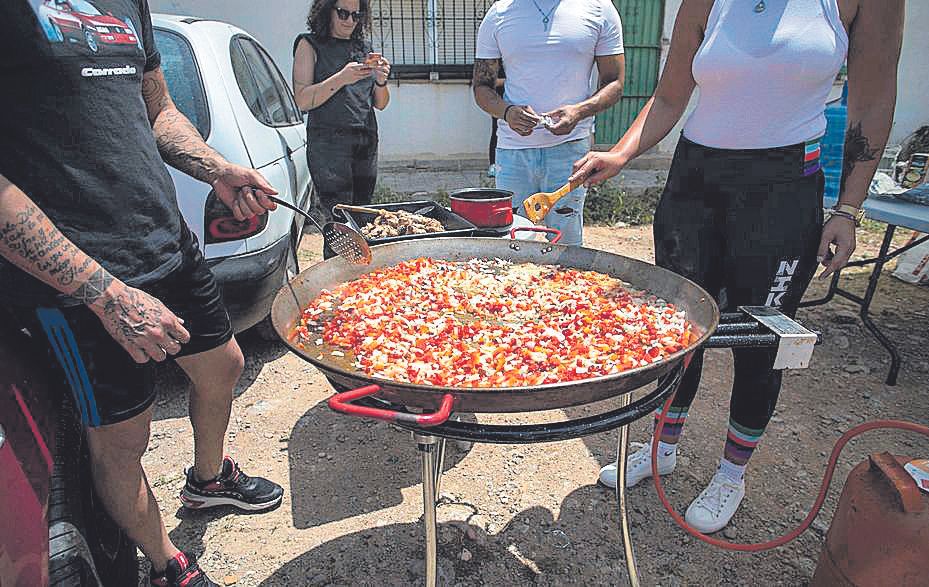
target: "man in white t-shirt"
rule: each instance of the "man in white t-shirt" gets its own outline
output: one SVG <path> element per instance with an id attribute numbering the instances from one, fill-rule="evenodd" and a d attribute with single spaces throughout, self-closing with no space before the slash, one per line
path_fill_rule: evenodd
<path id="1" fill-rule="evenodd" d="M 473 78 L 475 100 L 479 107 L 499 119 L 496 170 L 496 187 L 514 192 L 514 205 L 521 207 L 526 197 L 540 191 L 554 191 L 568 181 L 574 163 L 589 151 L 594 115 L 614 105 L 622 95 L 625 64 L 620 17 L 610 0 L 497 0 L 487 12 L 479 28 Z M 564 244 L 578 245 L 582 243 L 583 208 L 586 191 L 581 187 L 566 195 L 544 218 L 545 225 L 562 231 Z M 503 98 L 495 92 L 495 83 L 501 62 L 505 66 L 507 78 Z M 598 89 L 593 93 L 591 81 L 594 63 L 597 67 Z"/>

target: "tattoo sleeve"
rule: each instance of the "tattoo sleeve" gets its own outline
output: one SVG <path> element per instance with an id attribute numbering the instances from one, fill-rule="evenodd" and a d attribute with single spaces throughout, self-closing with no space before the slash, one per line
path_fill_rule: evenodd
<path id="1" fill-rule="evenodd" d="M 473 70 L 472 83 L 475 88 L 482 86 L 488 87 L 494 90 L 499 73 L 500 59 L 475 59 Z"/>
<path id="2" fill-rule="evenodd" d="M 500 59 L 475 59 L 472 78 L 472 83 L 475 100 L 478 106 L 496 118 L 501 118 L 508 104 L 497 94 L 495 87 L 499 72 Z"/>
<path id="3" fill-rule="evenodd" d="M 846 182 L 854 170 L 857 164 L 861 162 L 874 161 L 877 157 L 878 149 L 871 147 L 869 138 L 863 134 L 861 122 L 851 122 L 847 130 L 844 147 L 842 177 L 840 183 L 840 194 L 844 193 Z"/>
<path id="4" fill-rule="evenodd" d="M 0 176 L 0 254 L 12 263 L 58 291 L 73 297 L 82 303 L 91 304 L 99 299 L 113 281 L 113 277 L 91 258 L 76 247 L 25 194 Z"/>
<path id="5" fill-rule="evenodd" d="M 183 172 L 207 183 L 211 183 L 216 176 L 223 160 L 217 152 L 207 145 L 196 129 L 190 122 L 176 107 L 172 101 L 161 69 L 158 68 L 143 75 L 142 93 L 159 150 L 165 162 Z"/>

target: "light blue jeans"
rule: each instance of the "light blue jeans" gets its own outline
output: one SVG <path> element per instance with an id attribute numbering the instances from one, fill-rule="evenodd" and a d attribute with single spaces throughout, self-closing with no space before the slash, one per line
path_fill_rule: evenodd
<path id="1" fill-rule="evenodd" d="M 522 204 L 527 197 L 539 192 L 553 192 L 565 184 L 572 172 L 574 162 L 581 158 L 590 150 L 590 139 L 580 139 L 545 148 L 511 149 L 496 148 L 496 188 L 513 192 L 513 205 L 525 216 Z M 586 188 L 580 187 L 562 198 L 543 219 L 544 225 L 562 231 L 562 244 L 581 246 L 583 235 L 583 208 L 586 196 Z"/>

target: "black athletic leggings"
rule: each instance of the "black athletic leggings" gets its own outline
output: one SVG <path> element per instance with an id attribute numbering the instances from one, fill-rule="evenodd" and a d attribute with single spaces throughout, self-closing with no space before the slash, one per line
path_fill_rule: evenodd
<path id="1" fill-rule="evenodd" d="M 667 183 L 653 221 L 657 264 L 695 281 L 715 297 L 722 310 L 734 310 L 741 305 L 773 305 L 792 317 L 817 268 L 816 256 L 822 230 L 824 177 L 818 167 L 816 142 L 762 150 L 724 150 L 705 147 L 680 137 Z M 781 384 L 781 372 L 772 369 L 776 351 L 769 349 L 734 349 L 734 378 L 729 417 L 744 428 L 764 430 L 775 408 Z M 703 352 L 696 352 L 673 403 L 675 408 L 688 408 L 696 395 L 702 369 Z"/>
<path id="2" fill-rule="evenodd" d="M 360 128 L 348 129 L 315 129 L 309 134 L 307 153 L 309 169 L 319 198 L 320 205 L 328 220 L 332 219 L 332 207 L 337 204 L 365 205 L 370 204 L 377 180 L 377 165 L 378 139 L 376 130 Z"/>

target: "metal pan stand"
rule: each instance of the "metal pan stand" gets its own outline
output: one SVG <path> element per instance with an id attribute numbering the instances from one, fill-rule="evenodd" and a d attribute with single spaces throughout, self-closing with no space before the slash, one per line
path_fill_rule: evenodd
<path id="1" fill-rule="evenodd" d="M 665 375 L 660 378 L 655 389 L 633 403 L 631 392 L 619 396 L 620 405 L 617 409 L 593 416 L 552 423 L 524 425 L 494 425 L 449 421 L 437 426 L 421 427 L 406 421 L 397 421 L 396 425 L 411 431 L 421 457 L 423 486 L 425 553 L 425 586 L 435 587 L 437 576 L 437 540 L 436 507 L 441 484 L 446 439 L 499 444 L 523 444 L 569 440 L 619 428 L 617 452 L 617 463 L 625 463 L 628 451 L 628 424 L 649 415 L 677 390 L 689 361 L 688 355 L 682 359 Z M 805 368 L 820 336 L 775 309 L 767 307 L 740 307 L 738 312 L 722 314 L 719 326 L 701 348 L 778 348 L 776 363 L 779 369 Z M 625 485 L 625 467 L 621 465 L 618 469 L 616 496 L 619 512 L 621 538 L 626 558 L 629 585 L 639 587 L 639 578 L 628 517 Z M 361 405 L 410 413 L 405 407 L 369 397 L 355 402 Z"/>

